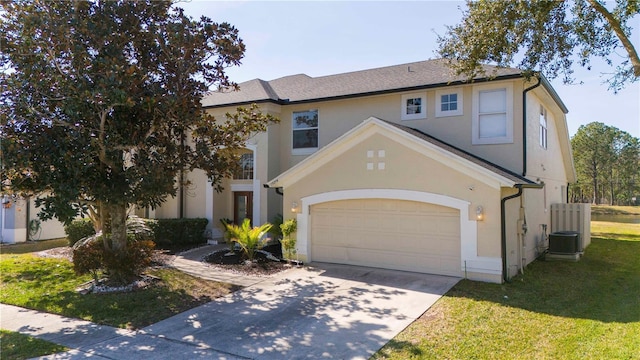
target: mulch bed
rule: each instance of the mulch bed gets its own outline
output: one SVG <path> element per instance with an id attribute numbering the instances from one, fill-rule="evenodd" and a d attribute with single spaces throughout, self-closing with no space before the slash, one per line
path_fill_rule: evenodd
<path id="1" fill-rule="evenodd" d="M 268 276 L 286 270 L 293 265 L 282 258 L 280 243 L 264 247 L 261 251 L 256 252 L 255 258 L 253 262 L 249 262 L 242 256 L 240 251 L 236 251 L 230 254 L 229 250 L 226 249 L 214 252 L 204 257 L 203 261 L 220 270 L 229 271 L 240 274 L 263 276 Z M 37 253 L 38 256 L 44 257 L 63 258 L 72 261 L 72 257 L 73 251 L 71 247 L 61 247 L 42 251 Z M 155 250 L 152 262 L 152 266 L 157 267 L 169 266 L 175 257 L 172 251 L 162 250 Z"/>
<path id="2" fill-rule="evenodd" d="M 254 261 L 249 261 L 245 259 L 240 251 L 231 252 L 227 249 L 219 250 L 204 257 L 203 261 L 208 263 L 223 270 L 242 274 L 264 276 L 271 275 L 290 268 L 292 265 L 282 259 L 281 247 L 279 243 L 262 248 L 264 249 L 255 253 Z"/>

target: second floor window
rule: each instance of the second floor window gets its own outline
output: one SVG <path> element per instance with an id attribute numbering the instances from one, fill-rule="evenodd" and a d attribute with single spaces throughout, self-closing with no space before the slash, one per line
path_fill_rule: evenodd
<path id="1" fill-rule="evenodd" d="M 234 175 L 234 180 L 251 180 L 254 178 L 253 175 L 254 164 L 253 157 L 253 153 L 246 153 L 241 155 L 240 160 L 240 166 Z"/>
<path id="2" fill-rule="evenodd" d="M 542 148 L 547 149 L 547 110 L 542 106 L 540 106 L 540 116 L 539 120 L 540 134 L 539 133 L 540 141 L 540 145 Z"/>
<path id="3" fill-rule="evenodd" d="M 401 120 L 409 120 L 422 119 L 426 118 L 426 96 L 423 94 L 408 94 L 402 96 L 402 107 Z"/>
<path id="4" fill-rule="evenodd" d="M 513 143 L 513 86 L 508 83 L 501 86 L 491 84 L 474 86 L 473 91 L 472 109 L 473 114 L 472 123 L 472 144 L 476 145 L 485 144 L 498 144 Z"/>
<path id="5" fill-rule="evenodd" d="M 292 146 L 294 154 L 308 154 L 314 151 L 318 148 L 318 110 L 309 110 L 307 111 L 293 112 L 292 121 Z"/>
<path id="6" fill-rule="evenodd" d="M 436 117 L 458 116 L 463 115 L 463 96 L 461 88 L 445 88 L 447 89 L 436 90 L 436 106 L 435 113 Z"/>

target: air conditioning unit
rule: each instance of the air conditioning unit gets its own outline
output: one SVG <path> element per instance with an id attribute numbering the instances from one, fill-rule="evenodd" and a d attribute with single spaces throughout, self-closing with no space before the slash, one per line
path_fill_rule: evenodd
<path id="1" fill-rule="evenodd" d="M 548 252 L 551 254 L 568 255 L 572 255 L 577 254 L 580 250 L 580 233 L 576 231 L 557 231 L 559 232 L 554 232 L 549 235 L 549 247 Z"/>

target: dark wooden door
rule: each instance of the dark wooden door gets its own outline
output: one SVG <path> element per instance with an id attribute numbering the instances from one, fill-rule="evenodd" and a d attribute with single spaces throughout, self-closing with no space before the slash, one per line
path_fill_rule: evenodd
<path id="1" fill-rule="evenodd" d="M 249 191 L 242 191 L 233 193 L 234 199 L 234 223 L 241 225 L 245 218 L 251 219 L 250 220 L 253 225 L 253 218 L 252 220 L 253 210 L 253 193 Z"/>

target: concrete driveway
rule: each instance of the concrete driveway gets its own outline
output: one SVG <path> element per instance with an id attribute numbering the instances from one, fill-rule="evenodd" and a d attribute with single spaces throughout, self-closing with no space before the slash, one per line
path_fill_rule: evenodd
<path id="1" fill-rule="evenodd" d="M 386 343 L 423 313 L 457 282 L 458 278 L 323 263 L 301 268 L 295 268 L 228 296 L 165 320 L 143 329 L 144 333 L 180 343 L 189 343 L 217 353 L 219 358 L 280 359 L 311 359 L 322 358 L 345 359 L 367 359 Z"/>
<path id="2" fill-rule="evenodd" d="M 230 295 L 167 319 L 138 331 L 129 331 L 1 304 L 2 327 L 59 343 L 74 348 L 67 352 L 47 356 L 42 359 L 169 359 L 173 360 L 218 359 L 367 359 L 424 312 L 457 282 L 458 278 L 331 264 L 313 264 L 309 266 L 290 269 L 271 278 L 266 278 Z"/>

